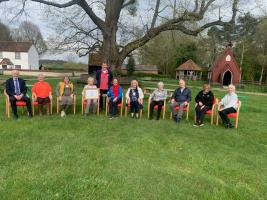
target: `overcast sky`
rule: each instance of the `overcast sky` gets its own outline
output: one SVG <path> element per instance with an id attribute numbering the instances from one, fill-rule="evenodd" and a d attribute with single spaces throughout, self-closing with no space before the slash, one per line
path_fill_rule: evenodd
<path id="1" fill-rule="evenodd" d="M 55 34 L 54 30 L 50 28 L 45 17 L 44 16 L 45 6 L 41 5 L 40 3 L 30 2 L 27 3 L 26 9 L 28 16 L 24 16 L 18 19 L 16 19 L 11 22 L 12 17 L 16 14 L 17 10 L 13 9 L 13 12 L 5 8 L 17 8 L 20 6 L 18 0 L 12 0 L 8 3 L 1 3 L 0 16 L 0 20 L 5 23 L 13 27 L 17 27 L 22 20 L 26 20 L 30 21 L 39 26 L 43 35 L 45 39 L 47 39 L 54 36 Z M 240 2 L 243 4 L 241 12 L 245 12 L 250 11 L 255 15 L 261 15 L 267 12 L 267 0 L 241 0 L 244 2 Z M 148 4 L 152 3 L 153 4 L 156 0 L 139 0 L 139 9 L 142 16 L 142 20 L 146 19 L 150 16 L 148 8 Z M 59 56 L 61 58 L 68 59 L 66 58 L 77 60 L 74 55 L 66 55 L 64 56 Z M 231 5 L 231 0 L 223 0 L 222 3 Z M 78 60 L 85 62 L 87 62 L 87 59 L 83 58 Z M 136 23 L 141 23 L 139 19 L 137 16 Z M 215 13 L 210 15 L 211 18 L 216 15 Z M 230 8 L 226 5 L 225 10 Z M 58 56 L 54 56 L 53 58 L 55 59 L 59 57 Z M 223 13 L 227 16 L 227 12 Z"/>

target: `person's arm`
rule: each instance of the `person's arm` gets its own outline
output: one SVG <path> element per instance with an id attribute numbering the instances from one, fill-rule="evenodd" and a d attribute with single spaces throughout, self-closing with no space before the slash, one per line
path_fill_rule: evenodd
<path id="1" fill-rule="evenodd" d="M 163 92 L 164 96 L 163 97 L 165 101 L 168 97 L 167 90 L 164 90 L 164 94 Z"/>
<path id="2" fill-rule="evenodd" d="M 192 97 L 191 96 L 191 91 L 188 87 L 188 91 L 187 100 L 186 99 L 187 103 L 191 102 Z"/>
<path id="3" fill-rule="evenodd" d="M 151 99 L 151 101 L 154 99 L 155 95 L 155 91 L 153 91 L 152 94 L 151 93 L 149 98 Z"/>
<path id="4" fill-rule="evenodd" d="M 117 100 L 118 99 L 122 99 L 123 97 L 123 90 L 121 86 L 119 89 L 119 92 Z"/>
<path id="5" fill-rule="evenodd" d="M 140 88 L 138 88 L 139 95 L 139 99 L 144 99 L 144 95 L 142 89 Z"/>
<path id="6" fill-rule="evenodd" d="M 27 93 L 27 87 L 25 82 L 22 78 L 21 80 L 21 84 L 22 84 L 21 86 L 22 90 L 21 92 L 25 97 Z"/>
<path id="7" fill-rule="evenodd" d="M 110 98 L 112 98 L 113 94 L 112 88 L 111 86 L 107 93 L 107 96 Z"/>
<path id="8" fill-rule="evenodd" d="M 48 82 L 48 87 L 49 95 L 50 101 L 52 98 L 52 88 Z"/>
<path id="9" fill-rule="evenodd" d="M 8 96 L 13 96 L 14 95 L 12 91 L 11 90 L 11 81 L 9 80 L 7 80 L 5 84 L 6 94 L 7 92 Z"/>

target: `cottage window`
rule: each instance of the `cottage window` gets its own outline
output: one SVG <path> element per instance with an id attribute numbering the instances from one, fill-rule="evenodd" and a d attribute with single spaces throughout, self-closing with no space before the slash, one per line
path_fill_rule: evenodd
<path id="1" fill-rule="evenodd" d="M 4 58 L 3 57 L 3 52 L 0 52 L 0 59 Z"/>
<path id="2" fill-rule="evenodd" d="M 21 69 L 21 65 L 15 65 L 15 69 Z"/>
<path id="3" fill-rule="evenodd" d="M 21 59 L 21 55 L 20 52 L 15 52 L 15 59 Z"/>

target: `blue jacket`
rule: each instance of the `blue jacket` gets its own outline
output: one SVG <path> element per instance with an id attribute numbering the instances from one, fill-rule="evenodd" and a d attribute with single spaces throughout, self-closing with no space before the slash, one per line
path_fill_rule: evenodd
<path id="1" fill-rule="evenodd" d="M 114 99 L 114 94 L 112 88 L 113 90 L 113 85 L 111 88 L 110 86 L 109 92 L 108 90 L 107 96 L 111 98 L 112 99 Z M 119 93 L 117 99 L 122 99 L 123 95 L 123 90 L 121 86 L 119 88 Z"/>

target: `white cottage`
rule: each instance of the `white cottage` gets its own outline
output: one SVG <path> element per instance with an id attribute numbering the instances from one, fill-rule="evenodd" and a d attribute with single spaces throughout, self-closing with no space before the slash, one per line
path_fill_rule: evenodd
<path id="1" fill-rule="evenodd" d="M 38 70 L 39 68 L 39 55 L 37 50 L 35 46 L 30 42 L 1 42 L 0 40 L 0 69 L 12 69 L 33 70 Z"/>

